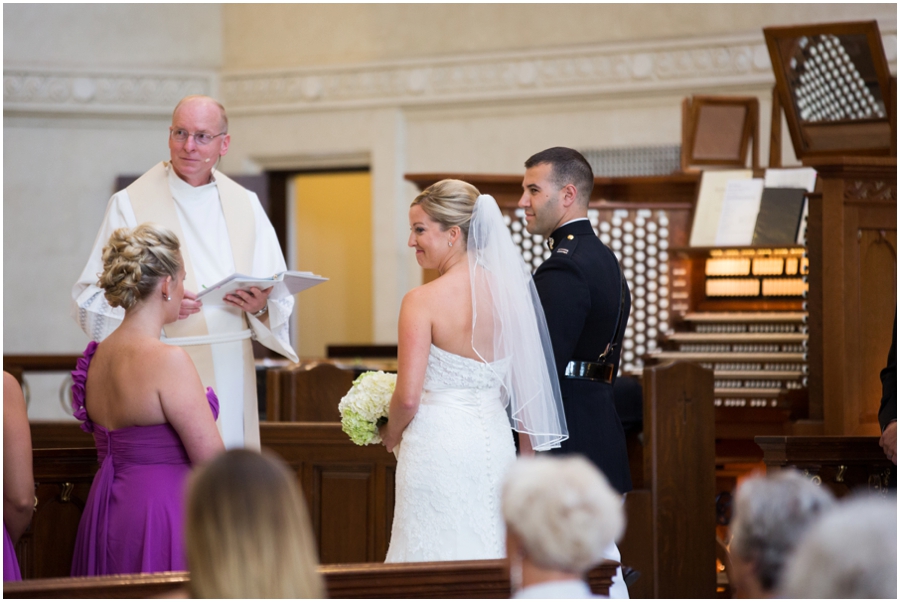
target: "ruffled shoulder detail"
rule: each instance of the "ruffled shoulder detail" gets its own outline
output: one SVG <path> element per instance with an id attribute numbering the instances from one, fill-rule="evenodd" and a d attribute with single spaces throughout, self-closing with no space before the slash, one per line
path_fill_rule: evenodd
<path id="1" fill-rule="evenodd" d="M 213 415 L 214 420 L 218 419 L 220 408 L 219 401 L 215 392 L 212 387 L 207 387 L 206 394 L 209 405 Z"/>
<path id="2" fill-rule="evenodd" d="M 71 388 L 73 413 L 74 417 L 82 422 L 81 429 L 88 433 L 94 433 L 94 424 L 89 418 L 85 406 L 85 395 L 87 375 L 89 366 L 98 346 L 98 342 L 90 341 L 81 358 L 77 359 L 76 369 L 71 372 L 73 383 Z"/>

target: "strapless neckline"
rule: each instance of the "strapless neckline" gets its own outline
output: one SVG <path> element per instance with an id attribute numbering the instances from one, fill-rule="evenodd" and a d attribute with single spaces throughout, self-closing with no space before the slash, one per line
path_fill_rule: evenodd
<path id="1" fill-rule="evenodd" d="M 491 364 L 488 362 L 484 362 L 478 359 L 469 358 L 458 354 L 453 353 L 439 347 L 432 343 L 431 346 L 432 354 L 435 350 L 440 354 L 444 354 L 445 356 L 449 356 L 460 359 L 460 360 L 472 362 L 479 365 L 486 366 Z"/>

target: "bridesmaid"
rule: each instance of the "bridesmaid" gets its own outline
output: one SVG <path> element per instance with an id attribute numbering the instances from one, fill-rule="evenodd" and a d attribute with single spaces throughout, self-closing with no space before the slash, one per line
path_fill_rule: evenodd
<path id="1" fill-rule="evenodd" d="M 185 272 L 177 238 L 168 229 L 152 224 L 143 224 L 134 229 L 116 229 L 103 251 L 103 271 L 98 279 L 109 305 L 127 310 L 122 324 L 99 345 L 91 341 L 73 374 L 72 394 L 75 417 L 83 421 L 82 429 L 94 435 L 100 467 L 92 486 L 78 530 L 72 568 L 72 576 L 186 570 L 183 540 L 184 488 L 192 465 L 207 461 L 225 449 L 215 423 L 219 404 L 211 387 L 205 393 L 198 374 L 186 351 L 159 341 L 163 325 L 177 320 L 184 291 Z"/>
<path id="2" fill-rule="evenodd" d="M 4 550 L 3 565 L 4 581 L 19 581 L 21 577 L 15 550 L 15 544 L 26 530 L 32 518 L 35 496 L 32 463 L 32 445 L 25 401 L 19 383 L 11 374 L 3 372 L 3 498 Z"/>

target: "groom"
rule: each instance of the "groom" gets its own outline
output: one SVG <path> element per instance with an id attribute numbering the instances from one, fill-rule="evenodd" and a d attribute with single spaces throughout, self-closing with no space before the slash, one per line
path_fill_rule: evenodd
<path id="1" fill-rule="evenodd" d="M 569 148 L 554 147 L 535 154 L 526 161 L 522 197 L 517 205 L 525 211 L 527 232 L 546 237 L 552 255 L 536 270 L 533 277 L 545 314 L 554 352 L 569 436 L 555 453 L 581 453 L 600 468 L 614 488 L 623 494 L 632 489 L 624 432 L 614 404 L 613 385 L 618 368 L 622 341 L 630 309 L 630 293 L 615 256 L 597 237 L 587 217 L 588 204 L 593 186 L 593 170 L 581 154 Z M 619 571 L 610 591 L 610 598 L 629 597 Z M 620 559 L 617 549 L 606 554 L 614 560 Z"/>

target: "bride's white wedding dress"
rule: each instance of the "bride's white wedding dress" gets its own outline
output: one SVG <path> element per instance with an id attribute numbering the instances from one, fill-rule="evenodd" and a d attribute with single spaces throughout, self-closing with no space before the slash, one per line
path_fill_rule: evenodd
<path id="1" fill-rule="evenodd" d="M 393 527 L 386 562 L 416 562 L 500 558 L 505 556 L 505 531 L 500 508 L 501 487 L 507 470 L 516 457 L 510 422 L 502 398 L 499 376 L 503 377 L 508 369 L 508 360 L 497 361 L 490 365 L 451 353 L 431 345 L 420 406 L 415 416 L 403 432 L 397 467 Z"/>

